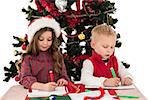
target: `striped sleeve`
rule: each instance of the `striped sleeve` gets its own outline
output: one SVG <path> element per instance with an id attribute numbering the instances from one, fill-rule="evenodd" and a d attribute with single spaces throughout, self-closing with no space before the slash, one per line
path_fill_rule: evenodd
<path id="1" fill-rule="evenodd" d="M 26 88 L 30 88 L 33 83 L 36 82 L 37 82 L 37 80 L 35 76 L 34 78 L 31 72 L 30 58 L 30 56 L 26 55 L 23 60 L 22 62 L 21 73 L 21 79 L 20 84 L 22 85 Z"/>

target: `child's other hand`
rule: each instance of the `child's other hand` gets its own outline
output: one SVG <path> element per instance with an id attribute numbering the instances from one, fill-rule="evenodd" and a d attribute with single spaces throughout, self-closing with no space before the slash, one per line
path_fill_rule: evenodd
<path id="1" fill-rule="evenodd" d="M 108 78 L 110 79 L 106 79 L 103 84 L 105 86 L 111 87 L 110 86 L 112 87 L 115 86 L 119 86 L 120 80 L 120 78 Z"/>
<path id="2" fill-rule="evenodd" d="M 66 80 L 61 78 L 61 80 L 60 78 L 57 82 L 58 86 L 61 86 L 68 85 L 68 81 L 66 81 Z"/>
<path id="3" fill-rule="evenodd" d="M 57 86 L 58 85 L 54 82 L 49 82 L 45 84 L 44 85 L 44 90 L 49 91 L 54 91 Z"/>
<path id="4" fill-rule="evenodd" d="M 132 79 L 128 77 L 125 78 L 121 80 L 121 84 L 124 85 L 129 86 L 127 85 L 132 85 Z"/>

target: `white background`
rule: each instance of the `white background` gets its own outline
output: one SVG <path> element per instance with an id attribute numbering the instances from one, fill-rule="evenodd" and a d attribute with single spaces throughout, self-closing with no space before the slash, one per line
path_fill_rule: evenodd
<path id="1" fill-rule="evenodd" d="M 150 7 L 149 4 L 150 4 L 149 0 L 122 0 L 118 1 L 116 0 L 112 0 L 110 1 L 114 1 L 117 9 L 115 15 L 115 17 L 119 20 L 116 26 L 117 26 L 116 31 L 120 33 L 121 37 L 120 41 L 123 43 L 121 48 L 117 49 L 116 50 L 116 54 L 120 60 L 126 61 L 127 62 L 131 64 L 129 71 L 133 76 L 136 85 L 143 94 L 148 98 L 150 98 L 149 91 L 150 82 L 149 81 L 149 77 L 150 63 L 149 65 L 150 59 L 149 60 L 150 54 L 150 24 L 149 26 L 150 20 L 150 10 L 149 12 Z M 11 44 L 15 42 L 13 38 L 11 37 L 14 35 L 22 36 L 23 37 L 26 32 L 27 28 L 27 21 L 25 18 L 25 14 L 20 10 L 24 7 L 27 7 L 29 3 L 30 0 L 2 0 L 4 1 L 0 3 L 0 35 L 1 33 L 0 40 L 0 97 L 13 85 L 17 83 L 12 79 L 7 83 L 2 81 L 4 78 L 4 74 L 3 67 L 5 66 L 9 66 L 9 61 L 13 59 L 14 59 L 13 53 L 14 49 Z"/>

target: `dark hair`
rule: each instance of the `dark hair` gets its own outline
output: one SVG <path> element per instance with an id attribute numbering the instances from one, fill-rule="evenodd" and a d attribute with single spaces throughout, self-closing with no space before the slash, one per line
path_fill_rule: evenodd
<path id="1" fill-rule="evenodd" d="M 58 41 L 54 31 L 54 29 L 46 27 L 44 28 L 43 28 L 36 32 L 32 39 L 30 44 L 29 45 L 27 49 L 27 52 L 25 53 L 32 55 L 36 55 L 36 56 L 38 55 L 40 51 L 38 47 L 38 43 L 37 45 L 39 37 L 45 32 L 47 31 L 51 31 L 52 33 L 52 44 L 50 48 L 48 50 L 49 54 L 51 54 L 53 61 L 53 66 L 54 70 L 56 73 L 60 73 L 60 71 L 62 67 L 63 63 L 63 59 L 62 55 L 59 50 L 58 45 Z"/>

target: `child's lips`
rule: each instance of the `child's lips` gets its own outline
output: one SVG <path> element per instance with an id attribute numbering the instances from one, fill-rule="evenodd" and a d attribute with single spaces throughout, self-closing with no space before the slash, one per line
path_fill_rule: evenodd
<path id="1" fill-rule="evenodd" d="M 44 48 L 48 48 L 46 47 L 41 47 Z"/>

